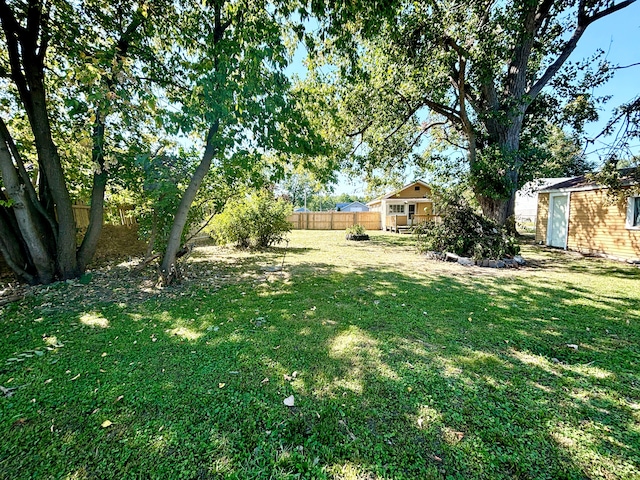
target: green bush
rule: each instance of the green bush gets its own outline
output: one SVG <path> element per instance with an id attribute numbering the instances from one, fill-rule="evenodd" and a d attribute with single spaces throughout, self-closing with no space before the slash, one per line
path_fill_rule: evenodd
<path id="1" fill-rule="evenodd" d="M 367 232 L 364 226 L 360 224 L 355 224 L 346 228 L 346 234 L 351 235 L 363 235 Z"/>
<path id="2" fill-rule="evenodd" d="M 517 240 L 502 227 L 476 213 L 471 207 L 462 200 L 452 200 L 441 207 L 440 212 L 441 221 L 429 221 L 415 227 L 413 232 L 418 235 L 418 249 L 423 252 L 428 251 L 451 252 L 461 256 L 470 257 L 477 259 L 499 259 L 513 256 L 518 254 L 520 250 Z"/>
<path id="3" fill-rule="evenodd" d="M 218 244 L 233 244 L 240 248 L 247 248 L 251 246 L 259 248 L 266 248 L 283 240 L 292 227 L 286 217 L 292 213 L 292 206 L 283 200 L 275 200 L 270 192 L 259 192 L 245 199 L 229 201 L 222 212 L 214 218 L 209 232 Z"/>

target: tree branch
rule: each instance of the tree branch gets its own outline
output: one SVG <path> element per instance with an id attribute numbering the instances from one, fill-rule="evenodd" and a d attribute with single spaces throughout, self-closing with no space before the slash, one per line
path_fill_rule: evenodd
<path id="1" fill-rule="evenodd" d="M 359 130 L 354 132 L 346 133 L 347 137 L 351 138 L 355 137 L 359 135 L 363 135 L 367 131 L 369 127 L 371 127 L 374 122 L 373 120 L 370 120 L 366 125 Z"/>
<path id="2" fill-rule="evenodd" d="M 590 16 L 586 14 L 586 9 L 585 0 L 581 0 L 579 7 L 577 27 L 569 40 L 565 45 L 557 59 L 550 65 L 539 79 L 534 84 L 528 92 L 529 96 L 527 105 L 531 103 L 559 70 L 576 47 L 579 40 L 588 26 L 595 21 L 620 10 L 634 3 L 637 0 L 624 0 L 618 4 L 614 4 L 607 8 Z"/>
<path id="3" fill-rule="evenodd" d="M 411 144 L 409 148 L 409 151 L 413 150 L 413 149 L 417 144 L 421 137 L 429 130 L 434 127 L 439 126 L 443 126 L 447 124 L 447 122 L 432 122 L 428 124 L 427 124 L 422 127 L 420 132 L 416 137 Z"/>
<path id="4" fill-rule="evenodd" d="M 425 98 L 423 101 L 425 105 L 437 113 L 444 116 L 448 119 L 455 124 L 462 124 L 462 120 L 459 113 L 452 108 L 442 104 L 430 100 Z"/>
<path id="5" fill-rule="evenodd" d="M 640 62 L 639 62 L 624 66 L 610 67 L 610 70 L 616 70 L 629 68 L 637 66 L 640 66 Z"/>
<path id="6" fill-rule="evenodd" d="M 405 116 L 405 117 L 398 126 L 383 139 L 383 142 L 385 142 L 399 131 L 413 116 L 413 115 L 424 105 L 420 104 L 411 109 Z"/>

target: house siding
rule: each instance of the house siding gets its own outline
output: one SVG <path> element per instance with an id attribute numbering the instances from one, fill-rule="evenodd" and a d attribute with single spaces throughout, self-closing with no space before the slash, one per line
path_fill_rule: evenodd
<path id="1" fill-rule="evenodd" d="M 536 243 L 546 244 L 547 236 L 547 229 L 549 206 L 549 193 L 538 193 L 538 204 L 536 220 Z"/>
<path id="2" fill-rule="evenodd" d="M 419 202 L 417 203 L 416 204 L 416 215 L 432 215 L 433 213 L 433 203 L 431 202 Z"/>
<path id="3" fill-rule="evenodd" d="M 609 203 L 605 190 L 589 190 L 587 191 L 572 191 L 570 197 L 567 248 L 578 252 L 603 254 L 610 257 L 622 260 L 640 260 L 640 231 L 626 229 L 626 202 Z M 538 208 L 536 228 L 536 243 L 547 244 L 547 229 L 549 206 L 549 193 L 540 193 L 538 197 Z"/>
<path id="4" fill-rule="evenodd" d="M 431 197 L 431 189 L 423 185 L 417 185 L 413 184 L 397 193 L 388 199 L 391 200 L 401 198 L 406 198 Z M 415 190 L 415 186 L 419 186 L 419 190 Z"/>
<path id="5" fill-rule="evenodd" d="M 571 193 L 569 221 L 568 248 L 574 250 L 586 253 L 602 253 L 612 257 L 628 260 L 640 259 L 640 231 L 626 229 L 626 202 L 616 202 L 611 205 L 604 190 L 592 190 Z"/>

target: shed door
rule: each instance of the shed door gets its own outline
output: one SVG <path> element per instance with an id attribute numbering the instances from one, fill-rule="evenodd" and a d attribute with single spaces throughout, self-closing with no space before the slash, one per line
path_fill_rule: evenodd
<path id="1" fill-rule="evenodd" d="M 568 217 L 569 199 L 568 195 L 550 196 L 550 214 L 548 234 L 548 244 L 555 247 L 566 248 L 567 244 Z"/>

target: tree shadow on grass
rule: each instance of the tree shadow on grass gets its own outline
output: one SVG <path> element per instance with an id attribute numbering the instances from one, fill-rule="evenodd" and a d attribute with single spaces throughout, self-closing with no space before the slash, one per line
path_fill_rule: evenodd
<path id="1" fill-rule="evenodd" d="M 550 247 L 540 247 L 536 246 L 531 249 L 539 257 L 532 259 L 528 259 L 528 267 L 538 269 L 560 268 L 573 273 L 590 273 L 597 271 L 602 275 L 610 277 L 621 278 L 640 279 L 640 268 L 630 268 L 628 264 L 612 261 L 596 255 L 582 254 L 575 252 L 568 252 Z"/>
<path id="2" fill-rule="evenodd" d="M 156 297 L 136 306 L 101 305 L 93 313 L 106 321 L 82 322 L 87 313 L 79 304 L 74 315 L 54 314 L 37 323 L 30 322 L 23 339 L 58 334 L 65 344 L 12 370 L 16 383 L 28 385 L 3 407 L 0 471 L 30 471 L 34 476 L 112 478 L 143 476 L 173 478 L 418 478 L 633 478 L 640 471 L 638 419 L 639 337 L 636 299 L 592 298 L 589 289 L 576 284 L 544 285 L 539 279 L 519 278 L 507 284 L 500 278 L 425 277 L 366 267 L 348 274 L 328 263 L 293 266 L 287 278 L 258 282 L 248 280 L 223 284 L 215 293 L 199 287 L 175 293 L 181 299 Z M 292 409 L 282 403 L 289 394 L 296 398 Z M 99 427 L 107 419 L 114 425 Z"/>

